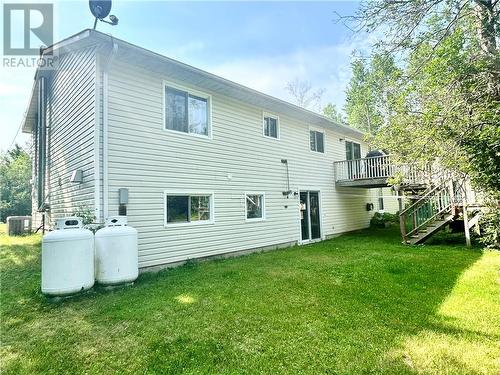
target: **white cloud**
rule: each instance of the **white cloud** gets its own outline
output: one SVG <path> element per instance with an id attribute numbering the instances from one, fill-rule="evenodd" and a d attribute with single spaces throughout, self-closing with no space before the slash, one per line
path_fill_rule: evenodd
<path id="1" fill-rule="evenodd" d="M 17 94 L 24 93 L 24 87 L 18 84 L 0 82 L 0 96 L 14 95 Z"/>
<path id="2" fill-rule="evenodd" d="M 24 115 L 28 103 L 29 97 L 33 82 L 35 68 L 16 68 L 0 67 L 0 150 L 6 150 L 10 145 L 15 136 Z M 22 145 L 30 138 L 26 134 L 24 136 L 20 131 L 16 138 L 16 142 Z"/>
<path id="3" fill-rule="evenodd" d="M 163 55 L 168 56 L 175 59 L 181 60 L 187 59 L 188 57 L 204 50 L 206 46 L 204 42 L 198 40 L 194 40 L 171 49 L 166 53 L 162 53 Z"/>
<path id="4" fill-rule="evenodd" d="M 222 64 L 201 66 L 202 68 L 223 77 L 257 90 L 284 100 L 293 101 L 285 88 L 286 84 L 296 78 L 310 82 L 315 89 L 323 88 L 326 90 L 323 96 L 322 105 L 332 101 L 339 109 L 343 107 L 345 99 L 345 89 L 351 76 L 350 63 L 353 49 L 364 50 L 368 48 L 370 41 L 365 38 L 359 38 L 340 44 L 320 47 L 302 48 L 290 53 L 280 55 L 239 59 L 232 60 Z"/>

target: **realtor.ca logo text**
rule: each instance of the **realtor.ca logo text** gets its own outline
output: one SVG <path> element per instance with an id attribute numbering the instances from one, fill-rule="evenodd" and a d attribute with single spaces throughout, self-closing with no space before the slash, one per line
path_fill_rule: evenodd
<path id="1" fill-rule="evenodd" d="M 2 65 L 6 68 L 29 67 L 52 68 L 54 63 L 54 56 L 46 51 L 41 59 L 41 47 L 49 46 L 53 44 L 53 4 L 11 3 L 3 3 L 3 50 Z"/>

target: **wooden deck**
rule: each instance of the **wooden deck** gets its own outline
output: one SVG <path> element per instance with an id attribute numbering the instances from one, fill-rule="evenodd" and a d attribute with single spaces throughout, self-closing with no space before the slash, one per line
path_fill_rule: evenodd
<path id="1" fill-rule="evenodd" d="M 416 164 L 396 162 L 391 155 L 382 156 L 367 158 L 363 158 L 352 160 L 345 160 L 334 162 L 335 184 L 340 187 L 376 188 L 389 186 L 388 181 L 391 177 L 401 176 L 401 185 L 418 189 L 427 186 L 428 181 L 432 178 L 432 171 L 430 166 L 420 166 Z"/>

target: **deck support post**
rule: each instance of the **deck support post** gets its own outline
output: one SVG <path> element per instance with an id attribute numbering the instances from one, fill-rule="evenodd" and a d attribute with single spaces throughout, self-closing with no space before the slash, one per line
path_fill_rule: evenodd
<path id="1" fill-rule="evenodd" d="M 401 213 L 403 210 L 403 193 L 401 189 L 397 190 L 398 197 L 399 211 L 400 229 L 403 241 L 406 244 L 408 242 L 407 240 L 405 224 L 405 217 Z"/>
<path id="2" fill-rule="evenodd" d="M 464 229 L 465 233 L 466 245 L 467 247 L 471 247 L 470 231 L 468 215 L 468 210 L 467 201 L 464 194 L 462 201 L 462 205 L 464 224 Z"/>

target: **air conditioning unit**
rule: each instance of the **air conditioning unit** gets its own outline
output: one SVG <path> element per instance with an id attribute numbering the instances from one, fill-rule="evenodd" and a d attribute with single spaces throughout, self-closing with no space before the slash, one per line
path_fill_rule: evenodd
<path id="1" fill-rule="evenodd" d="M 9 236 L 22 235 L 31 233 L 32 227 L 32 220 L 31 216 L 8 216 L 7 219 L 7 232 Z"/>

